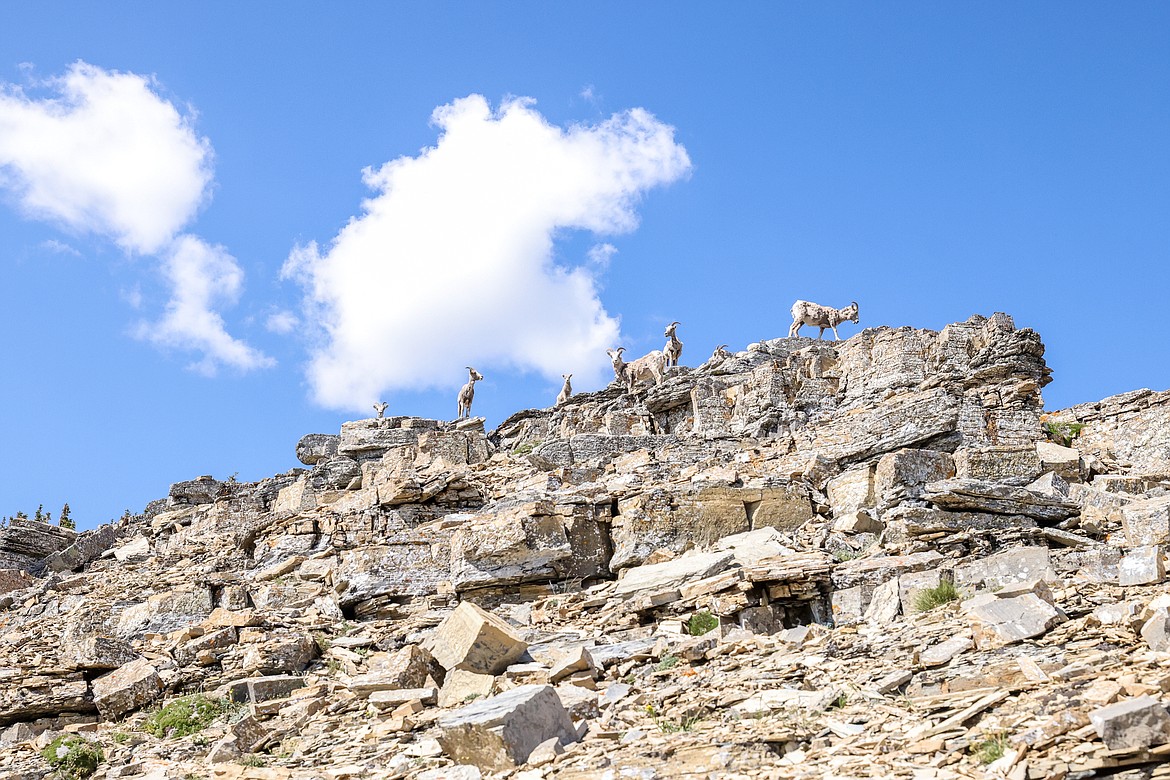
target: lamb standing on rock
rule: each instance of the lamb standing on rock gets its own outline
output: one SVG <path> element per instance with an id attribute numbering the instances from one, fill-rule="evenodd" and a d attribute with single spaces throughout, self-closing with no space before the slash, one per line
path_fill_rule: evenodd
<path id="1" fill-rule="evenodd" d="M 474 396 L 474 385 L 476 381 L 483 380 L 484 377 L 472 367 L 468 366 L 469 374 L 469 381 L 461 389 L 458 395 L 458 419 L 470 416 L 471 407 Z"/>
<path id="2" fill-rule="evenodd" d="M 570 381 L 572 374 L 563 374 L 564 384 L 560 392 L 557 397 L 556 402 L 557 406 L 564 404 L 569 399 L 572 394 L 572 389 Z"/>
<path id="3" fill-rule="evenodd" d="M 388 403 L 384 402 L 380 402 L 373 405 L 373 407 L 377 413 L 377 419 L 383 419 L 385 410 L 388 408 Z"/>
<path id="4" fill-rule="evenodd" d="M 825 328 L 831 328 L 836 340 L 841 340 L 836 330 L 836 326 L 847 321 L 858 323 L 859 319 L 858 305 L 856 301 L 852 302 L 850 306 L 842 309 L 836 309 L 807 301 L 797 300 L 791 310 L 793 321 L 788 334 L 789 338 L 797 336 L 801 327 L 805 324 L 819 328 L 818 339 L 822 339 Z"/>
<path id="5" fill-rule="evenodd" d="M 680 323 L 676 321 L 670 324 L 664 332 L 664 336 L 670 338 L 665 346 L 663 352 L 666 358 L 666 367 L 677 367 L 682 353 L 683 343 L 676 337 L 675 330 Z"/>

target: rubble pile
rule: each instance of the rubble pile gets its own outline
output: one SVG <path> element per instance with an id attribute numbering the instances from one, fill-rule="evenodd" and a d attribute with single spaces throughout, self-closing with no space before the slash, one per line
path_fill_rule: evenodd
<path id="1" fill-rule="evenodd" d="M 933 330 L 875 328 L 834 344 L 798 337 L 761 342 L 693 368 L 672 367 L 662 384 L 577 395 L 554 407 L 520 412 L 489 433 L 479 418 L 451 422 L 392 416 L 344 423 L 339 434 L 308 434 L 296 446 L 302 467 L 253 484 L 205 477 L 178 483 L 141 513 L 81 535 L 25 520 L 0 531 L 0 777 L 41 779 L 68 734 L 101 751 L 96 778 L 517 778 L 1006 778 L 1170 777 L 1170 592 L 1165 583 L 1165 553 L 1170 537 L 1170 394 L 1142 391 L 1045 414 L 1040 391 L 1049 380 L 1039 336 L 998 313 Z"/>

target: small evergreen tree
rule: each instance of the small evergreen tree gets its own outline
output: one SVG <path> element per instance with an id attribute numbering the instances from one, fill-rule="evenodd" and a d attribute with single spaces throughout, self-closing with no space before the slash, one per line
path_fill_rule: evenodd
<path id="1" fill-rule="evenodd" d="M 65 503 L 60 513 L 59 518 L 58 525 L 63 528 L 72 529 L 76 530 L 76 523 L 72 518 L 70 512 L 71 511 L 68 503 Z"/>
<path id="2" fill-rule="evenodd" d="M 43 504 L 39 504 L 37 508 L 33 520 L 40 522 L 44 522 L 44 518 L 45 518 L 43 510 Z"/>
<path id="3" fill-rule="evenodd" d="M 14 518 L 21 519 L 28 519 L 27 514 L 22 510 L 18 510 Z"/>

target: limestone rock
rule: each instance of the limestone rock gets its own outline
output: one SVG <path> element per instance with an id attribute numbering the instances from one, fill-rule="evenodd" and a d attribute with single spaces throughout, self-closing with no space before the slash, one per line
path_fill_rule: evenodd
<path id="1" fill-rule="evenodd" d="M 157 669 L 145 659 L 138 659 L 114 671 L 93 680 L 92 685 L 94 703 L 104 718 L 111 719 L 141 707 L 153 701 L 161 694 L 162 684 Z"/>
<path id="2" fill-rule="evenodd" d="M 307 434 L 300 439 L 296 446 L 296 457 L 302 463 L 308 466 L 313 466 L 337 454 L 341 438 L 339 435 L 327 434 Z"/>
<path id="3" fill-rule="evenodd" d="M 954 570 L 954 581 L 958 586 L 979 587 L 989 589 L 999 589 L 1011 584 L 1054 577 L 1051 568 L 1050 553 L 1047 547 L 1018 547 L 991 556 L 957 565 Z"/>
<path id="4" fill-rule="evenodd" d="M 503 771 L 525 763 L 535 748 L 549 739 L 556 739 L 562 746 L 577 741 L 577 732 L 553 687 L 532 685 L 519 687 L 483 701 L 478 701 L 441 716 L 438 722 L 442 733 L 439 740 L 445 752 L 457 761 L 474 764 L 483 770 Z"/>
<path id="5" fill-rule="evenodd" d="M 354 459 L 341 455 L 335 455 L 318 461 L 308 476 L 307 485 L 313 491 L 339 490 L 346 489 L 355 479 L 360 480 L 362 473 L 361 466 Z"/>
<path id="6" fill-rule="evenodd" d="M 1119 563 L 1119 585 L 1124 586 L 1143 585 L 1161 582 L 1165 577 L 1164 558 L 1161 547 L 1155 546 L 1147 546 L 1134 549 L 1124 556 Z"/>
<path id="7" fill-rule="evenodd" d="M 1039 477 L 1044 470 L 1037 452 L 1036 446 L 1031 443 L 1012 447 L 974 447 L 964 448 L 955 453 L 955 476 L 964 479 L 995 482 L 1016 485 L 1024 485 Z"/>
<path id="8" fill-rule="evenodd" d="M 490 696 L 495 686 L 495 677 L 491 674 L 482 674 L 461 669 L 454 669 L 446 674 L 443 685 L 438 694 L 438 706 L 446 708 L 459 706 L 478 699 L 483 699 Z"/>
<path id="9" fill-rule="evenodd" d="M 1155 545 L 1165 545 L 1170 543 L 1170 496 L 1161 496 L 1128 503 L 1122 510 L 1126 542 L 1129 547 L 1141 547 Z"/>
<path id="10" fill-rule="evenodd" d="M 1152 650 L 1163 652 L 1170 652 L 1170 609 L 1163 607 L 1153 609 L 1152 614 L 1142 625 L 1140 632 L 1143 639 Z"/>
<path id="11" fill-rule="evenodd" d="M 139 655 L 130 644 L 113 637 L 103 636 L 76 637 L 66 643 L 62 655 L 62 660 L 77 669 L 94 670 L 110 670 L 119 668 L 137 659 Z"/>
<path id="12" fill-rule="evenodd" d="M 1110 750 L 1135 749 L 1170 742 L 1170 714 L 1164 704 L 1150 696 L 1141 696 L 1094 710 L 1089 714 L 1089 718 L 1098 735 Z"/>
<path id="13" fill-rule="evenodd" d="M 1020 487 L 971 479 L 952 479 L 929 483 L 926 487 L 924 495 L 927 501 L 941 508 L 952 511 L 961 510 L 1011 515 L 1022 515 L 1043 521 L 1056 522 L 1078 513 L 1079 507 L 1071 501 L 1062 500 Z"/>
<path id="14" fill-rule="evenodd" d="M 499 674 L 524 654 L 527 646 L 502 619 L 485 611 L 471 602 L 464 601 L 445 619 L 423 643 L 422 647 L 429 651 L 438 663 L 448 671 L 459 669 L 485 674 Z"/>
<path id="15" fill-rule="evenodd" d="M 1009 591 L 1001 591 L 994 594 L 984 594 L 962 603 L 962 609 L 971 621 L 975 644 L 980 649 L 996 648 L 1043 634 L 1066 618 L 1051 602 L 1035 592 L 1014 593 Z"/>
<path id="16" fill-rule="evenodd" d="M 672 591 L 691 581 L 704 579 L 720 572 L 729 567 L 734 560 L 734 553 L 721 551 L 715 552 L 690 554 L 677 559 L 660 563 L 641 566 L 626 570 L 625 574 L 618 583 L 615 593 L 628 599 L 638 595 L 646 595 Z"/>
<path id="17" fill-rule="evenodd" d="M 915 449 L 903 449 L 885 455 L 879 460 L 874 476 L 874 492 L 878 497 L 879 505 L 888 506 L 897 503 L 904 498 L 913 498 L 921 496 L 925 485 L 952 477 L 955 473 L 955 463 L 950 453 Z"/>
<path id="18" fill-rule="evenodd" d="M 1084 462 L 1078 450 L 1071 447 L 1067 447 L 1048 441 L 1038 441 L 1035 445 L 1035 450 L 1042 470 L 1053 472 L 1068 482 L 1082 482 L 1087 475 Z"/>
<path id="19" fill-rule="evenodd" d="M 1170 391 L 1156 392 L 1142 389 L 1110 397 L 1097 402 L 1078 405 L 1050 417 L 1049 422 L 1057 425 L 1071 423 L 1084 425 L 1074 439 L 1075 446 L 1082 452 L 1123 464 L 1128 472 L 1136 474 L 1170 474 Z"/>

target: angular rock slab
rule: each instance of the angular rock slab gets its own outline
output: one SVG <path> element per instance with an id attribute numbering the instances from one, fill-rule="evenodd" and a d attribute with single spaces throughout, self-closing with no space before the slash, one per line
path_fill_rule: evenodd
<path id="1" fill-rule="evenodd" d="M 486 700 L 478 701 L 440 717 L 438 723 L 441 733 L 438 739 L 447 755 L 458 762 L 474 764 L 483 770 L 503 771 L 525 763 L 535 748 L 546 740 L 555 739 L 562 745 L 577 741 L 577 732 L 555 689 L 549 685 L 525 685 Z"/>
<path id="2" fill-rule="evenodd" d="M 1121 559 L 1118 569 L 1119 574 L 1118 581 L 1121 586 L 1129 586 L 1151 584 L 1161 582 L 1165 577 L 1165 572 L 1161 547 L 1155 546 L 1146 546 L 1132 550 Z"/>
<path id="3" fill-rule="evenodd" d="M 162 684 L 156 668 L 144 659 L 138 659 L 114 671 L 93 680 L 92 685 L 94 702 L 103 718 L 114 718 L 150 703 L 161 694 Z"/>
<path id="4" fill-rule="evenodd" d="M 997 648 L 1043 634 L 1065 619 L 1064 615 L 1054 606 L 1035 593 L 1027 592 L 1008 598 L 1002 598 L 995 594 L 985 594 L 963 603 L 963 609 L 971 621 L 975 644 L 980 649 Z"/>
<path id="5" fill-rule="evenodd" d="M 527 643 L 520 639 L 506 622 L 469 602 L 463 601 L 435 630 L 422 644 L 445 670 L 461 669 L 482 674 L 499 674 L 523 655 L 527 648 Z"/>
<path id="6" fill-rule="evenodd" d="M 1131 502 L 1122 509 L 1124 531 L 1127 545 L 1131 547 L 1139 547 L 1165 544 L 1170 541 L 1170 496 L 1166 496 Z"/>
<path id="7" fill-rule="evenodd" d="M 1144 748 L 1170 741 L 1170 716 L 1165 705 L 1150 696 L 1143 696 L 1097 709 L 1089 714 L 1090 723 L 1095 727 L 1098 735 L 1110 750 Z"/>
<path id="8" fill-rule="evenodd" d="M 312 466 L 337 454 L 341 438 L 339 435 L 325 434 L 307 434 L 300 439 L 296 446 L 296 457 L 304 465 Z"/>
<path id="9" fill-rule="evenodd" d="M 670 561 L 636 567 L 627 570 L 624 577 L 619 581 L 615 590 L 616 595 L 628 598 L 641 594 L 648 594 L 677 588 L 689 582 L 711 576 L 720 572 L 732 565 L 735 556 L 732 551 L 686 555 Z"/>

